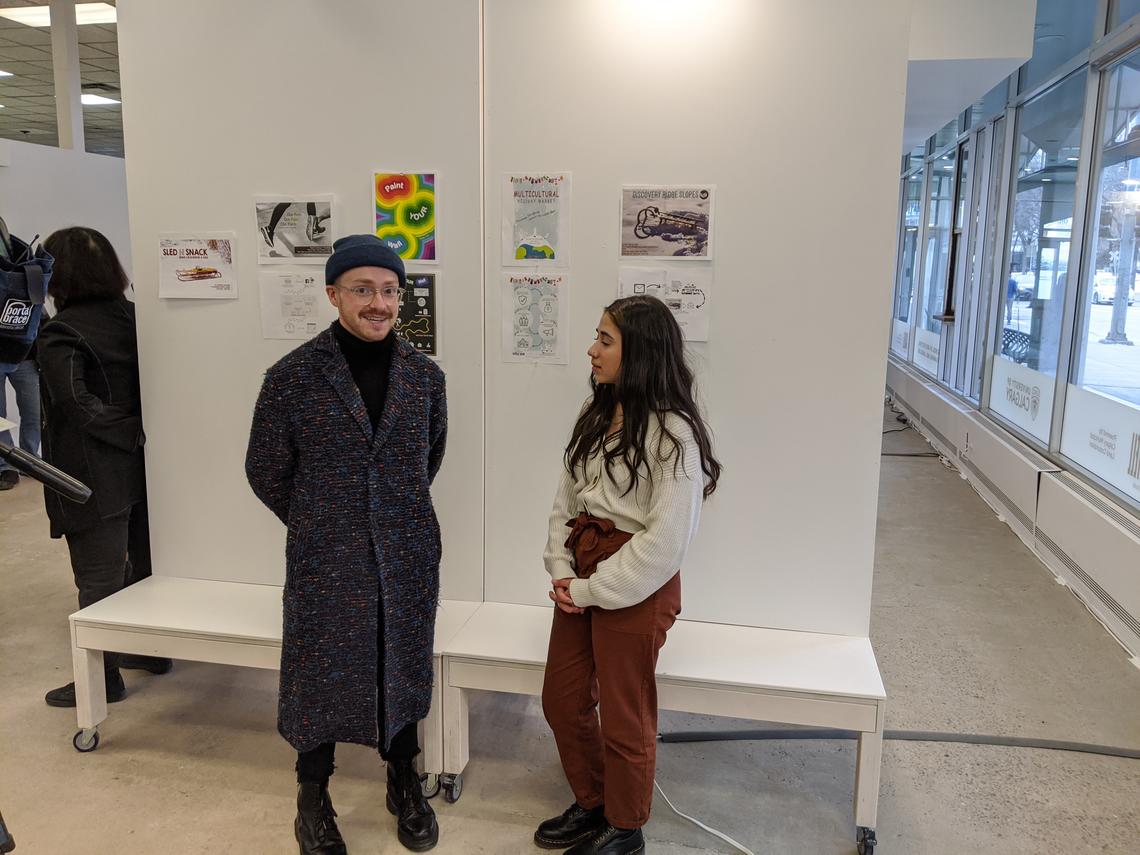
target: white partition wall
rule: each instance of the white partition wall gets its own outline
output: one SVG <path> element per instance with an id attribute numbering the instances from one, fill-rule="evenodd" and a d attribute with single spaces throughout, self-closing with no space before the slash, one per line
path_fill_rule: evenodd
<path id="1" fill-rule="evenodd" d="M 243 465 L 252 408 L 265 369 L 298 343 L 261 338 L 253 195 L 335 193 L 336 232 L 369 232 L 372 170 L 435 171 L 439 176 L 439 279 L 451 430 L 446 461 L 433 490 L 444 534 L 443 596 L 456 599 L 482 599 L 482 378 L 479 174 L 478 4 L 449 2 L 383 3 L 361 0 L 280 3 L 275 0 L 125 0 L 118 4 L 128 181 L 138 300 L 152 536 L 157 574 L 280 584 L 283 578 L 284 528 L 255 499 L 245 481 Z M 238 300 L 160 300 L 157 293 L 159 232 L 229 230 L 237 232 Z"/>
<path id="2" fill-rule="evenodd" d="M 907 68 L 910 2 L 806 3 L 796 0 L 682 2 L 489 0 L 486 4 L 487 352 L 487 600 L 545 602 L 541 552 L 563 444 L 588 387 L 587 349 L 603 306 L 617 296 L 620 185 L 715 183 L 714 308 L 708 343 L 689 346 L 725 469 L 721 487 L 709 503 L 683 575 L 685 618 L 855 635 L 867 634 L 875 527 L 886 328 Z M 500 360 L 500 180 L 504 171 L 572 171 L 573 207 L 569 366 L 502 364 Z"/>

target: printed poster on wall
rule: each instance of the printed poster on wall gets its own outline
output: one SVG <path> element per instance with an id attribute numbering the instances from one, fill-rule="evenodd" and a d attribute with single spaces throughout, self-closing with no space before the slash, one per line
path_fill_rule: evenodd
<path id="1" fill-rule="evenodd" d="M 533 362 L 537 363 L 568 364 L 567 325 L 568 314 L 567 299 L 567 278 L 563 275 L 516 274 L 504 273 L 502 287 L 502 347 L 503 361 L 509 363 Z"/>
<path id="2" fill-rule="evenodd" d="M 261 304 L 262 332 L 264 339 L 281 339 L 308 340 L 326 328 L 330 324 L 329 312 L 322 313 L 322 309 L 329 305 L 325 290 L 323 272 L 309 268 L 292 270 L 280 269 L 262 269 L 258 274 Z"/>
<path id="3" fill-rule="evenodd" d="M 1070 384 L 1068 388 L 1060 449 L 1064 456 L 1078 463 L 1135 500 L 1140 501 L 1140 411 L 1135 406 L 1098 392 Z"/>
<path id="4" fill-rule="evenodd" d="M 619 271 L 619 296 L 624 297 L 639 295 L 653 296 L 666 304 L 681 328 L 684 340 L 708 342 L 709 338 L 709 321 L 713 276 L 711 268 L 690 266 L 683 269 L 662 269 L 631 267 L 622 267 Z"/>
<path id="5" fill-rule="evenodd" d="M 437 274 L 408 271 L 406 278 L 407 282 L 394 329 L 398 337 L 406 341 L 419 352 L 432 357 L 439 357 L 437 314 Z"/>
<path id="6" fill-rule="evenodd" d="M 190 299 L 236 299 L 238 295 L 236 269 L 234 258 L 236 239 L 235 232 L 204 232 L 200 233 L 167 233 L 159 235 L 160 247 L 159 298 Z"/>
<path id="7" fill-rule="evenodd" d="M 502 262 L 504 266 L 569 266 L 569 243 L 571 176 L 568 172 L 548 174 L 505 174 L 503 183 Z"/>
<path id="8" fill-rule="evenodd" d="M 712 259 L 714 185 L 673 185 L 667 186 L 627 185 L 622 187 L 620 253 L 622 259 L 637 258 Z"/>
<path id="9" fill-rule="evenodd" d="M 437 261 L 436 208 L 436 173 L 397 173 L 379 172 L 373 174 L 373 220 L 374 234 L 383 240 L 404 260 Z"/>
<path id="10" fill-rule="evenodd" d="M 332 252 L 332 243 L 335 232 L 332 217 L 332 195 L 314 195 L 301 197 L 279 196 L 257 196 L 254 201 L 258 235 L 258 264 L 324 264 Z"/>

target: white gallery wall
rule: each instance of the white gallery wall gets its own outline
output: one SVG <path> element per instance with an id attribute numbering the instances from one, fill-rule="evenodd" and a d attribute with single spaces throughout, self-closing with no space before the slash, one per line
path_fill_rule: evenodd
<path id="1" fill-rule="evenodd" d="M 131 248 L 129 234 L 125 172 L 123 159 L 15 141 L 0 140 L 0 214 L 13 234 L 28 242 L 38 235 L 44 240 L 54 230 L 75 225 L 92 227 L 105 234 L 115 248 L 129 274 L 131 270 Z M 8 418 L 13 421 L 20 420 L 12 386 L 5 384 Z M 18 439 L 18 430 L 13 432 L 13 440 Z"/>
<path id="2" fill-rule="evenodd" d="M 273 0 L 123 0 L 118 5 L 124 119 L 139 316 L 139 337 L 155 572 L 167 575 L 273 583 L 283 582 L 284 526 L 258 503 L 246 483 L 243 466 L 252 408 L 266 368 L 301 342 L 262 339 L 258 290 L 254 195 L 333 193 L 337 234 L 369 232 L 372 170 L 439 172 L 439 283 L 451 429 L 445 463 L 433 489 L 444 535 L 443 596 L 478 601 L 482 595 L 482 355 L 479 208 L 478 4 L 447 2 L 277 2 Z M 157 293 L 159 232 L 234 230 L 240 297 L 236 300 L 160 300 Z"/>
<path id="3" fill-rule="evenodd" d="M 699 535 L 682 572 L 685 618 L 865 636 L 868 624 L 878 484 L 881 408 L 897 195 L 898 151 L 905 97 L 910 4 L 724 0 L 700 4 L 675 2 L 490 0 L 486 3 L 487 305 L 487 599 L 538 603 L 546 600 L 541 553 L 563 445 L 588 388 L 587 350 L 603 306 L 617 296 L 620 187 L 624 183 L 715 183 L 713 308 L 708 342 L 689 345 L 725 472 L 717 492 L 706 505 Z M 524 170 L 573 172 L 569 366 L 500 363 L 499 239 L 501 173 Z"/>
<path id="4" fill-rule="evenodd" d="M 562 447 L 587 387 L 587 347 L 602 307 L 617 295 L 619 191 L 623 183 L 716 183 L 714 295 L 709 343 L 690 346 L 725 472 L 684 571 L 686 618 L 859 635 L 867 633 L 878 485 L 880 417 L 909 38 L 909 0 L 864 4 L 718 0 L 694 8 L 677 0 L 422 2 L 277 3 L 270 0 L 120 0 L 119 11 L 126 134 L 155 560 L 159 573 L 272 583 L 282 579 L 283 529 L 247 490 L 242 467 L 251 411 L 264 369 L 294 345 L 261 339 L 252 202 L 255 193 L 335 193 L 338 232 L 368 230 L 372 168 L 438 171 L 443 343 L 452 420 L 448 454 L 434 491 L 444 531 L 444 597 L 521 602 L 546 602 L 541 553 Z M 504 364 L 500 353 L 500 181 L 504 171 L 573 172 L 568 366 Z M 233 301 L 163 301 L 156 296 L 157 235 L 180 230 L 236 230 L 240 297 Z M 486 55 L 480 73 L 480 10 Z"/>

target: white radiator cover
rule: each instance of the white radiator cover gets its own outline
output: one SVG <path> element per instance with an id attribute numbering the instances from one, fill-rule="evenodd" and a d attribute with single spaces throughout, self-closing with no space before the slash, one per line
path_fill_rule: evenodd
<path id="1" fill-rule="evenodd" d="M 1061 472 L 1045 474 L 1041 480 L 1035 534 L 1035 550 L 1047 566 L 1076 594 L 1133 656 L 1140 655 L 1140 521 L 1124 512 L 1069 474 Z"/>

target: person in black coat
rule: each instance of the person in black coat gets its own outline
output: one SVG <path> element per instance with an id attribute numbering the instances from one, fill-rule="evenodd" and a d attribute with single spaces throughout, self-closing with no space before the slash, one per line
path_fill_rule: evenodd
<path id="1" fill-rule="evenodd" d="M 111 244 L 99 231 L 76 226 L 55 232 L 45 241 L 45 248 L 56 260 L 48 291 L 58 311 L 41 329 L 37 343 L 41 377 L 43 459 L 92 488 L 92 497 L 82 505 L 44 489 L 51 536 L 66 539 L 82 609 L 151 574 L 151 569 L 134 305 L 124 297 L 129 282 Z M 170 669 L 170 659 L 106 653 L 104 657 L 107 700 L 114 703 L 126 696 L 120 666 L 164 673 Z M 75 707 L 74 683 L 49 691 L 44 699 L 50 706 Z"/>
<path id="2" fill-rule="evenodd" d="M 295 832 L 302 855 L 341 855 L 346 851 L 327 790 L 337 741 L 376 746 L 387 763 L 387 808 L 396 816 L 398 841 L 415 852 L 432 848 L 439 838 L 436 817 L 424 798 L 413 760 L 419 752 L 416 724 L 427 715 L 431 698 L 434 625 L 439 594 L 440 532 L 429 489 L 443 459 L 447 425 L 444 375 L 440 368 L 392 332 L 406 275 L 402 260 L 376 236 L 358 235 L 338 239 L 326 266 L 327 293 L 339 316 L 329 329 L 289 353 L 267 371 L 254 412 L 246 460 L 247 477 L 257 497 L 287 526 L 278 729 L 297 751 L 298 805 Z"/>

